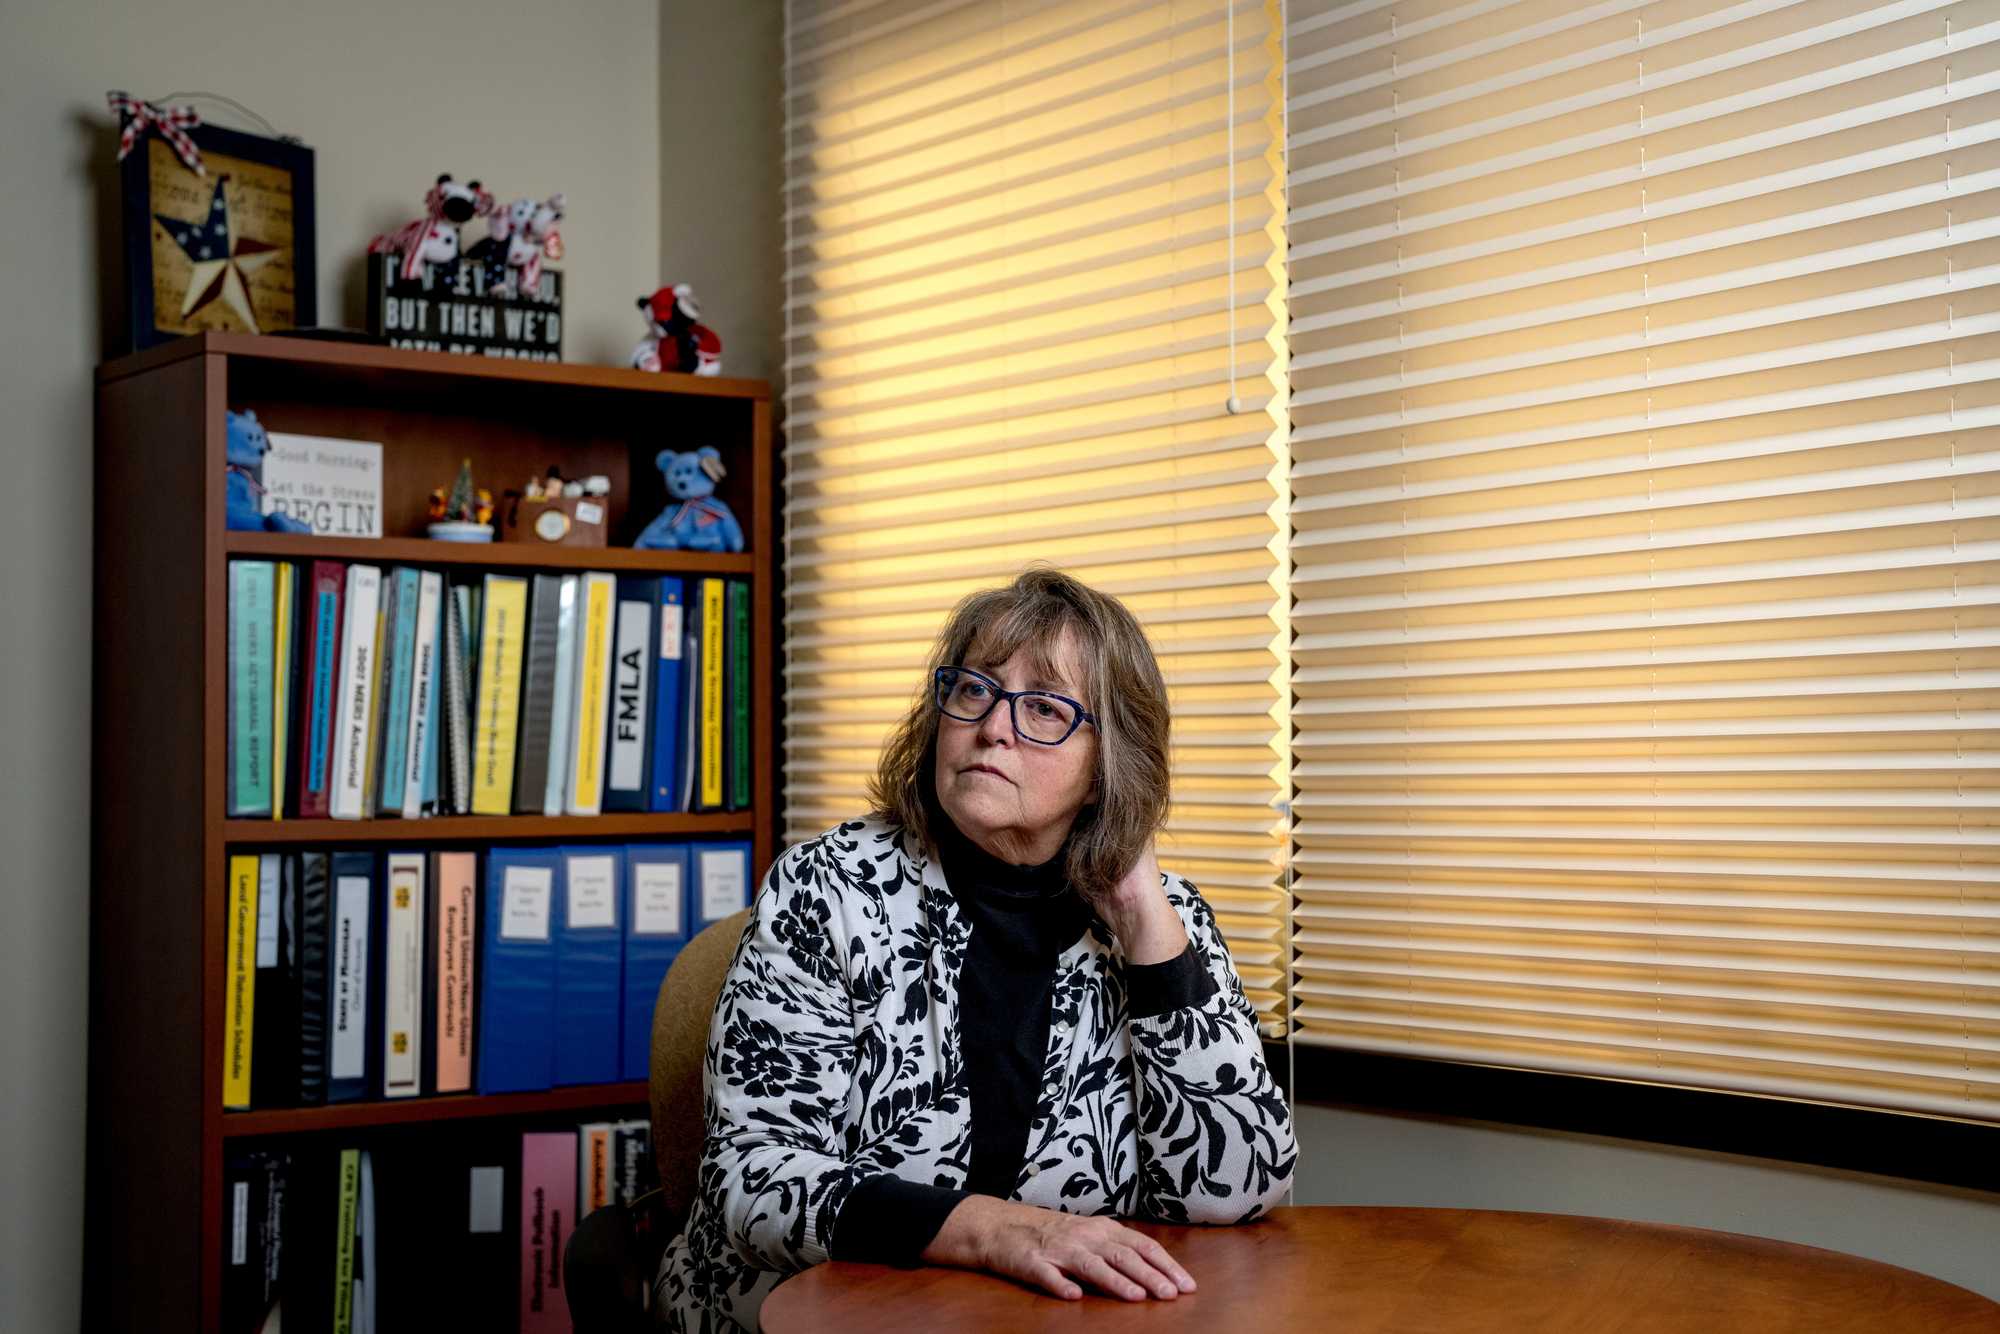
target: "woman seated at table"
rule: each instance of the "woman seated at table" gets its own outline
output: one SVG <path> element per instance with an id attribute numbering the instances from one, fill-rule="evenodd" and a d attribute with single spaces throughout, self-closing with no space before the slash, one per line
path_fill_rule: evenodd
<path id="1" fill-rule="evenodd" d="M 1159 872 L 1152 841 L 1168 810 L 1170 712 L 1164 681 L 1142 630 L 1124 605 L 1056 571 L 1040 568 L 960 603 L 940 639 L 918 700 L 884 749 L 869 815 L 784 852 L 762 885 L 713 1017 L 705 1071 L 707 1133 L 695 1206 L 661 1261 L 655 1312 L 673 1329 L 755 1330 L 760 1302 L 783 1277 L 830 1258 L 981 1268 L 1074 1300 L 1088 1286 L 1126 1300 L 1175 1297 L 1195 1283 L 1159 1244 L 1115 1218 L 1230 1224 L 1256 1218 L 1284 1197 L 1296 1159 L 1289 1113 L 1264 1064 L 1256 1023 L 1210 909 L 1189 881 Z"/>

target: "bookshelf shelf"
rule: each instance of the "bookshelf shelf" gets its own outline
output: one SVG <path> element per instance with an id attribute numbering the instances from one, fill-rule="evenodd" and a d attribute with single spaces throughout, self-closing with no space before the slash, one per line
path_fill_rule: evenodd
<path id="1" fill-rule="evenodd" d="M 345 539 L 287 534 L 231 532 L 225 538 L 226 554 L 300 560 L 354 561 L 384 564 L 562 571 L 603 570 L 626 574 L 753 574 L 756 562 L 750 554 L 640 550 L 619 547 L 585 548 L 510 542 L 467 544 L 436 541 L 424 538 Z"/>
<path id="2" fill-rule="evenodd" d="M 483 1118 L 522 1117 L 636 1107 L 648 1102 L 647 1084 L 637 1081 L 563 1088 L 540 1092 L 484 1096 L 472 1095 L 345 1103 L 318 1107 L 225 1113 L 222 1134 L 228 1138 L 263 1137 Z"/>
<path id="3" fill-rule="evenodd" d="M 211 1332 L 223 1326 L 227 1160 L 239 1144 L 301 1151 L 395 1143 L 421 1155 L 485 1126 L 498 1134 L 598 1111 L 636 1115 L 648 1093 L 641 1081 L 497 1096 L 460 1095 L 231 1112 L 222 1107 L 230 931 L 227 874 L 233 851 L 304 847 L 486 850 L 499 843 L 749 839 L 752 883 L 776 856 L 775 713 L 779 600 L 770 387 L 762 381 L 647 374 L 619 368 L 523 363 L 274 337 L 204 333 L 99 366 L 95 386 L 90 972 L 83 1328 Z M 230 563 L 236 558 L 442 568 L 468 577 L 481 569 L 734 577 L 749 588 L 751 808 L 728 813 L 280 820 L 226 819 Z M 229 532 L 225 520 L 226 411 L 253 410 L 271 430 L 373 442 L 382 445 L 381 540 Z M 565 476 L 607 476 L 607 548 L 441 543 L 425 538 L 427 499 L 466 460 L 496 497 L 557 465 Z M 635 551 L 628 545 L 668 500 L 655 456 L 713 443 L 729 465 L 717 492 L 743 524 L 745 554 Z"/>
<path id="4" fill-rule="evenodd" d="M 321 819 L 297 820 L 234 819 L 223 823 L 223 840 L 232 845 L 391 843 L 455 844 L 469 841 L 586 839 L 597 837 L 657 838 L 745 833 L 754 829 L 754 816 L 749 811 L 705 814 L 610 814 L 592 817 L 496 816 L 447 816 L 414 820 L 380 819 L 354 821 Z"/>

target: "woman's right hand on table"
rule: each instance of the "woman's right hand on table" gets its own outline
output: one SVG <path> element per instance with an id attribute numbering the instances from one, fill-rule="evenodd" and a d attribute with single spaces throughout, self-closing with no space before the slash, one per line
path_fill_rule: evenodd
<path id="1" fill-rule="evenodd" d="M 1008 1277 L 1070 1301 L 1081 1297 L 1083 1282 L 1109 1295 L 1132 1301 L 1173 1298 L 1195 1289 L 1195 1282 L 1158 1242 L 1110 1217 L 1078 1215 L 973 1194 L 956 1206 L 921 1258 L 928 1263 L 983 1270 Z"/>

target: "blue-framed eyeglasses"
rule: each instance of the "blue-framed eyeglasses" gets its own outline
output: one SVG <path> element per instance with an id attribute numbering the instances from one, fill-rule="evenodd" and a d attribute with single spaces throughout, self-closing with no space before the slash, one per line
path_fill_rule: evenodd
<path id="1" fill-rule="evenodd" d="M 936 669 L 933 691 L 936 705 L 945 716 L 971 724 L 983 720 L 1002 699 L 1008 702 L 1015 732 L 1021 738 L 1044 746 L 1061 745 L 1083 724 L 1097 721 L 1076 699 L 1043 690 L 1007 691 L 991 678 L 969 668 L 950 666 Z"/>

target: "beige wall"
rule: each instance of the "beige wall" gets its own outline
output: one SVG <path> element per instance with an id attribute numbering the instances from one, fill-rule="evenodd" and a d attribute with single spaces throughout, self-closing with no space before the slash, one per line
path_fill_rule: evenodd
<path id="1" fill-rule="evenodd" d="M 663 9 L 659 43 L 661 126 L 659 281 L 688 282 L 695 286 L 705 318 L 723 341 L 725 374 L 780 380 L 780 247 L 782 7 L 778 0 L 734 0 L 726 5 L 694 0 L 668 0 Z"/>
<path id="2" fill-rule="evenodd" d="M 101 262 L 116 264 L 115 200 L 98 197 L 109 170 L 103 90 L 117 86 L 148 97 L 188 89 L 218 90 L 246 103 L 317 149 L 321 318 L 362 321 L 356 256 L 371 234 L 414 216 L 426 184 L 440 171 L 486 180 L 504 194 L 567 191 L 567 352 L 571 359 L 623 363 L 641 330 L 632 295 L 653 283 L 660 245 L 659 11 L 653 0 L 598 0 L 566 7 L 512 0 L 340 1 L 155 0 L 153 4 L 0 0 L 0 175 L 10 194 L 0 307 L 0 472 L 11 500 L 0 534 L 5 642 L 0 651 L 0 697 L 7 707 L 0 816 L 0 1201 L 0 1330 L 72 1330 L 78 1321 L 82 1202 L 88 813 L 91 431 L 90 369 L 100 358 Z M 144 664 L 121 664 L 136 690 L 148 688 Z"/>

